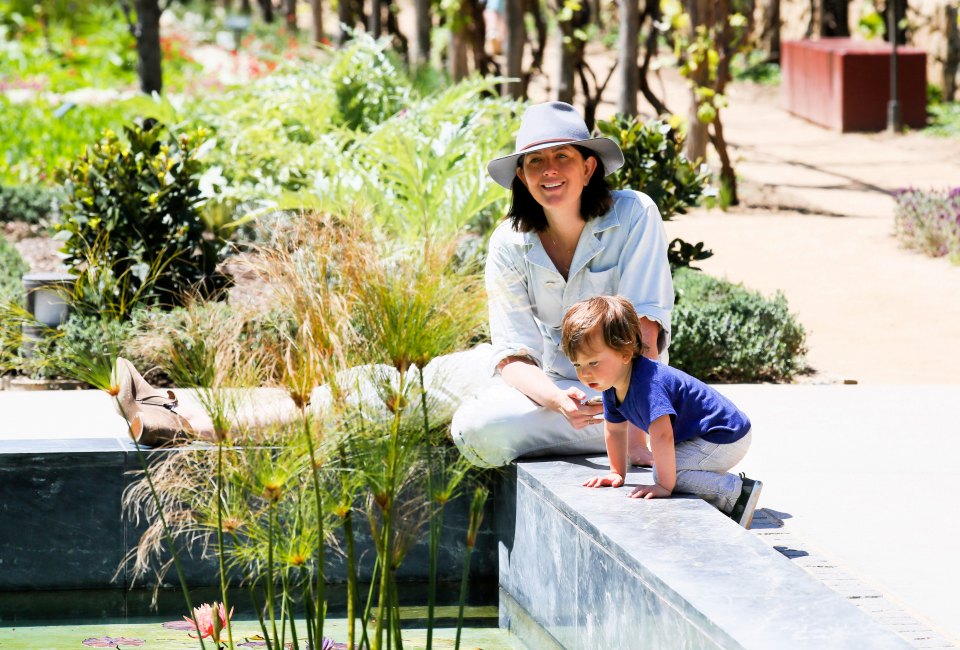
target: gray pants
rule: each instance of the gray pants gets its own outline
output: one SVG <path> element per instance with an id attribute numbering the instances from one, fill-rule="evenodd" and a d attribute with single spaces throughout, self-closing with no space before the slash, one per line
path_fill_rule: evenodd
<path id="1" fill-rule="evenodd" d="M 674 492 L 697 495 L 726 514 L 730 513 L 741 491 L 742 481 L 739 476 L 729 473 L 729 470 L 742 460 L 750 446 L 752 438 L 752 430 L 735 443 L 721 444 L 709 442 L 699 437 L 684 441 L 675 446 L 677 476 Z M 658 479 L 654 467 L 654 481 Z"/>

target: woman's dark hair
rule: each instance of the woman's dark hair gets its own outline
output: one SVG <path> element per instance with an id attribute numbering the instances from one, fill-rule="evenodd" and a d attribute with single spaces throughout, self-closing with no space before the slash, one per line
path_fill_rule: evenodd
<path id="1" fill-rule="evenodd" d="M 515 176 L 512 183 L 512 202 L 507 215 L 511 220 L 512 227 L 518 232 L 541 232 L 547 229 L 548 223 L 542 207 L 533 197 L 518 176 Z M 588 184 L 581 195 L 581 217 L 586 221 L 607 213 L 612 205 L 612 196 L 605 178 L 605 169 L 602 161 L 594 151 L 584 147 L 573 145 L 585 159 L 592 157 L 596 160 L 597 166 Z M 518 168 L 522 166 L 522 155 L 517 161 Z"/>

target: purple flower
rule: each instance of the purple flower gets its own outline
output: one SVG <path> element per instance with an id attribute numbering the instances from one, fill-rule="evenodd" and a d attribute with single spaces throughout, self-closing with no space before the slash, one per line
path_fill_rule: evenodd
<path id="1" fill-rule="evenodd" d="M 137 646 L 141 646 L 145 645 L 145 641 L 141 639 L 137 639 L 124 637 L 111 637 L 107 636 L 103 637 L 86 638 L 81 644 L 88 647 L 115 648 L 120 645 Z"/>

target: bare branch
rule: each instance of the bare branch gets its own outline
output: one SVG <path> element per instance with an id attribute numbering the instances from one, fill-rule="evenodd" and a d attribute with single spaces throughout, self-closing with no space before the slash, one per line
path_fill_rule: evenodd
<path id="1" fill-rule="evenodd" d="M 644 55 L 638 77 L 639 89 L 647 101 L 659 115 L 671 113 L 667 106 L 655 95 L 650 86 L 648 76 L 653 55 L 656 51 L 657 47 L 658 30 L 656 28 L 656 23 L 659 18 L 659 3 L 653 0 L 645 3 L 644 12 L 640 19 L 641 27 L 649 16 L 650 20 L 650 27 L 646 38 Z"/>

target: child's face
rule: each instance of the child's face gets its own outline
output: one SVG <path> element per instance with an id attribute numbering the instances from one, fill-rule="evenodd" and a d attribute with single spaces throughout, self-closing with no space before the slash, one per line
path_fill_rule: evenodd
<path id="1" fill-rule="evenodd" d="M 599 336 L 593 334 L 584 343 L 572 361 L 580 381 L 594 390 L 603 391 L 613 386 L 628 384 L 632 358 L 632 354 L 618 351 L 607 346 Z"/>

